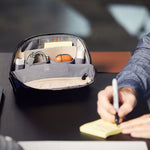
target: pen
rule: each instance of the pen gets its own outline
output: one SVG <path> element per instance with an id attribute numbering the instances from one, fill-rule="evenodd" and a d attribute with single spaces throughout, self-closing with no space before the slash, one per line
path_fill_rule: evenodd
<path id="1" fill-rule="evenodd" d="M 115 115 L 115 122 L 118 126 L 119 122 L 119 118 L 118 114 L 119 106 L 118 91 L 118 86 L 117 81 L 115 78 L 112 80 L 113 94 L 113 104 L 114 108 L 118 111 L 117 112 Z"/>

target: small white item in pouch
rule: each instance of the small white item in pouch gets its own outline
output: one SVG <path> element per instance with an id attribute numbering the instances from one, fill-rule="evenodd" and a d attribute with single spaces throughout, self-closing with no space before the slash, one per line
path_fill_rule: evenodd
<path id="1" fill-rule="evenodd" d="M 80 59 L 84 59 L 84 53 L 85 51 L 83 46 L 79 46 L 77 52 L 77 54 L 76 58 Z"/>
<path id="2" fill-rule="evenodd" d="M 24 60 L 23 58 L 17 58 L 15 64 L 15 70 L 23 69 L 25 67 Z"/>
<path id="3" fill-rule="evenodd" d="M 77 50 L 76 59 L 75 60 L 76 64 L 82 64 L 84 60 L 84 56 L 85 50 L 83 46 L 79 40 L 78 39 L 77 46 Z"/>

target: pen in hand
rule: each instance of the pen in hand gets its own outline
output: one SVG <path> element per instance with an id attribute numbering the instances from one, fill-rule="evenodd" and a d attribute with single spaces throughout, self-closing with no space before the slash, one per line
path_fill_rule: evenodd
<path id="1" fill-rule="evenodd" d="M 119 104 L 118 91 L 118 86 L 117 81 L 115 78 L 112 80 L 113 94 L 113 104 L 114 108 L 118 111 L 117 112 L 115 115 L 115 122 L 118 126 L 119 122 L 119 115 L 118 117 Z"/>

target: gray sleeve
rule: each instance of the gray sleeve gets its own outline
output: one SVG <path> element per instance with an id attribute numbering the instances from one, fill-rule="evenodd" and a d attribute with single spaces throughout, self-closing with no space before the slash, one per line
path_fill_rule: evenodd
<path id="1" fill-rule="evenodd" d="M 133 55 L 130 59 L 128 63 L 124 69 L 117 75 L 118 84 L 119 88 L 124 87 L 130 87 L 135 90 L 137 97 L 138 100 L 142 100 L 147 99 L 150 97 L 150 32 L 147 36 L 143 37 L 143 39 L 139 41 L 139 42 Z"/>

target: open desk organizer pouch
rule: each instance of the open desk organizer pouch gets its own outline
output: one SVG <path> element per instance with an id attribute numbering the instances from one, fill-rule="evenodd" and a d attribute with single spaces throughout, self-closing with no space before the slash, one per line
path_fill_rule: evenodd
<path id="1" fill-rule="evenodd" d="M 94 81 L 95 71 L 93 65 L 91 64 L 91 60 L 90 55 L 85 44 L 82 39 L 76 36 L 68 34 L 47 34 L 45 35 L 35 36 L 27 39 L 21 42 L 18 46 L 16 51 L 13 56 L 12 63 L 10 71 L 10 80 L 13 87 L 14 92 L 16 93 L 20 91 L 25 91 L 25 90 L 29 91 L 33 90 L 34 91 L 53 91 L 68 90 L 81 88 L 86 86 L 90 84 Z"/>

